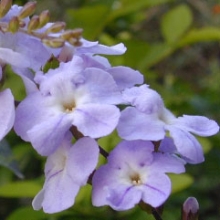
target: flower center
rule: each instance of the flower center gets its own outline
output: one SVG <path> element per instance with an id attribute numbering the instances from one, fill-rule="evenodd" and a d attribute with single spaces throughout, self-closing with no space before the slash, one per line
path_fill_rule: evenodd
<path id="1" fill-rule="evenodd" d="M 72 112 L 76 106 L 75 101 L 73 101 L 69 103 L 64 103 L 63 106 L 65 112 L 68 113 Z"/>
<path id="2" fill-rule="evenodd" d="M 137 173 L 135 173 L 131 175 L 130 178 L 132 184 L 135 185 L 141 185 L 142 183 L 140 175 Z"/>

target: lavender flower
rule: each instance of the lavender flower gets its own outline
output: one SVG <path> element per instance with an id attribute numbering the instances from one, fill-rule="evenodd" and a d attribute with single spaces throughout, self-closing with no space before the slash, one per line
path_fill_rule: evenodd
<path id="1" fill-rule="evenodd" d="M 5 33 L 0 31 L 0 64 L 6 63 L 4 64 L 9 64 L 15 67 L 26 68 L 30 68 L 36 71 L 40 69 L 47 61 L 51 55 L 45 47 L 40 40 L 32 36 L 19 32 L 13 34 L 11 33 Z M 9 11 L 4 17 L 0 19 L 0 22 L 5 23 L 9 22 L 14 16 L 18 16 L 22 8 L 14 4 Z M 24 25 L 26 25 L 30 18 L 23 19 Z"/>
<path id="2" fill-rule="evenodd" d="M 144 80 L 144 78 L 142 74 L 138 71 L 136 71 L 128 67 L 123 66 L 119 66 L 113 67 L 111 65 L 107 59 L 101 56 L 96 55 L 96 56 L 89 54 L 81 54 L 80 56 L 84 61 L 87 67 L 96 67 L 106 71 L 113 77 L 119 89 L 119 90 L 123 90 L 127 88 L 129 88 L 137 84 L 142 84 Z"/>
<path id="3" fill-rule="evenodd" d="M 92 55 L 96 54 L 115 55 L 119 55 L 123 54 L 126 50 L 126 47 L 122 43 L 112 46 L 107 46 L 100 44 L 98 43 L 100 42 L 94 42 L 88 41 L 82 38 L 80 40 L 81 44 L 80 46 L 76 46 L 70 45 L 67 41 L 65 44 L 62 48 L 56 49 L 52 49 L 52 50 L 48 48 L 50 50 L 51 50 L 54 55 L 62 62 L 67 62 L 71 60 L 72 60 L 73 56 L 76 55 L 80 56 L 82 54 Z"/>
<path id="4" fill-rule="evenodd" d="M 163 139 L 168 131 L 173 139 L 175 145 L 179 154 L 187 159 L 188 162 L 193 163 L 198 163 L 203 162 L 204 158 L 201 146 L 194 136 L 191 133 L 201 136 L 210 136 L 215 134 L 219 131 L 219 127 L 216 122 L 205 117 L 201 116 L 194 116 L 184 115 L 181 117 L 176 118 L 169 110 L 165 108 L 163 101 L 159 94 L 145 85 L 125 90 L 123 95 L 124 99 L 135 107 L 128 107 L 122 111 L 118 126 L 117 128 L 120 136 L 127 140 L 135 140 L 139 139 L 144 140 L 158 141 Z"/>
<path id="5" fill-rule="evenodd" d="M 138 141 L 122 141 L 109 155 L 107 164 L 100 167 L 95 173 L 92 182 L 93 187 L 92 200 L 94 206 L 99 206 L 108 205 L 117 210 L 126 210 L 132 208 L 142 200 L 146 203 L 154 207 L 160 206 L 167 198 L 170 194 L 171 190 L 171 182 L 167 175 L 165 175 L 166 172 L 179 173 L 184 172 L 184 162 L 180 159 L 167 153 L 154 152 L 154 147 L 152 143 L 148 141 L 136 140 Z"/>
<path id="6" fill-rule="evenodd" d="M 12 94 L 10 89 L 3 90 L 5 91 L 0 92 L 0 140 L 2 140 L 6 134 L 10 131 L 13 126 L 14 122 L 15 115 L 14 98 Z"/>
<path id="7" fill-rule="evenodd" d="M 95 168 L 98 161 L 98 157 L 99 151 L 97 143 L 92 139 L 88 137 L 83 137 L 76 142 L 73 146 L 71 146 L 70 139 L 66 139 L 58 149 L 51 155 L 47 159 L 45 170 L 46 179 L 43 188 L 36 196 L 33 201 L 33 208 L 36 210 L 43 208 L 44 212 L 49 213 L 53 213 L 62 211 L 72 206 L 74 203 L 75 198 L 81 186 L 86 184 L 89 176 Z"/>
<path id="8" fill-rule="evenodd" d="M 103 70 L 96 68 L 84 68 L 83 60 L 79 57 L 75 56 L 71 62 L 61 64 L 59 68 L 50 71 L 46 74 L 38 73 L 36 80 L 39 84 L 39 91 L 31 93 L 20 103 L 16 111 L 15 130 L 17 134 L 21 136 L 25 140 L 31 142 L 33 146 L 40 154 L 48 156 L 56 150 L 61 143 L 63 138 L 72 125 L 76 126 L 78 130 L 85 136 L 89 136 L 93 138 L 98 138 L 110 134 L 117 125 L 120 114 L 119 109 L 113 104 L 119 104 L 122 100 L 121 94 L 111 75 Z"/>

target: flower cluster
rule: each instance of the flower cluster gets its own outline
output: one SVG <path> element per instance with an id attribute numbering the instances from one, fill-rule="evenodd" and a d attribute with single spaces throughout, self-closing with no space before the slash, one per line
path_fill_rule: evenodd
<path id="1" fill-rule="evenodd" d="M 128 67 L 120 66 L 112 66 L 106 58 L 100 55 L 122 55 L 126 50 L 123 44 L 108 47 L 97 42 L 90 42 L 82 38 L 80 30 L 64 31 L 64 23 L 48 23 L 48 14 L 43 12 L 37 17 L 29 18 L 35 7 L 35 2 L 29 3 L 22 7 L 15 5 L 11 6 L 8 0 L 0 2 L 0 8 L 6 3 L 6 11 L 0 11 L 0 77 L 4 78 L 4 65 L 10 65 L 15 73 L 21 77 L 26 89 L 27 95 L 15 108 L 13 96 L 9 88 L 0 92 L 0 140 L 14 127 L 14 131 L 25 141 L 30 142 L 35 150 L 41 155 L 47 157 L 45 168 L 45 182 L 43 188 L 36 196 L 33 201 L 33 208 L 37 210 L 43 208 L 44 212 L 49 213 L 59 212 L 72 206 L 80 187 L 90 182 L 93 188 L 92 193 L 92 202 L 94 206 L 108 205 L 116 210 L 126 210 L 132 208 L 141 201 L 153 207 L 157 207 L 163 204 L 171 193 L 171 182 L 166 173 L 182 173 L 186 170 L 183 166 L 187 163 L 196 164 L 204 161 L 203 151 L 201 146 L 193 134 L 200 136 L 210 136 L 215 134 L 220 130 L 216 122 L 205 117 L 185 115 L 181 117 L 176 117 L 166 108 L 160 95 L 144 83 L 144 78 L 141 73 Z M 108 154 L 98 145 L 97 140 L 112 133 L 116 129 L 122 141 Z M 58 67 L 45 72 L 44 66 L 53 56 L 59 63 Z M 97 167 L 99 153 L 107 155 L 107 164 Z M 124 106 L 122 111 L 120 106 Z"/>

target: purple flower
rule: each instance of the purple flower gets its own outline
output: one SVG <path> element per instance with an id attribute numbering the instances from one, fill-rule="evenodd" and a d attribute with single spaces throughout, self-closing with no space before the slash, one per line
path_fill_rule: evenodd
<path id="1" fill-rule="evenodd" d="M 83 60 L 79 57 L 75 56 L 71 62 L 61 64 L 59 68 L 50 71 L 46 74 L 38 73 L 36 79 L 39 84 L 39 91 L 30 93 L 19 105 L 16 111 L 15 129 L 16 133 L 22 137 L 25 141 L 30 141 L 35 149 L 41 154 L 47 156 L 54 152 L 61 143 L 63 138 L 72 125 L 76 126 L 78 130 L 85 136 L 89 136 L 93 138 L 98 138 L 109 134 L 114 130 L 117 125 L 120 114 L 119 109 L 114 105 L 121 103 L 122 99 L 121 94 L 111 75 L 103 70 L 95 68 L 84 68 Z"/>
<path id="2" fill-rule="evenodd" d="M 119 90 L 123 90 L 127 88 L 129 88 L 137 84 L 142 84 L 144 80 L 144 78 L 142 74 L 138 71 L 136 71 L 128 67 L 123 66 L 119 66 L 113 67 L 111 65 L 106 58 L 96 55 L 96 56 L 89 54 L 83 54 L 79 56 L 82 58 L 83 58 L 84 62 L 86 65 L 86 67 L 94 67 L 99 68 L 108 72 L 114 79 L 119 89 Z"/>
<path id="3" fill-rule="evenodd" d="M 2 140 L 6 134 L 10 131 L 13 126 L 14 122 L 15 115 L 14 98 L 12 94 L 10 89 L 3 90 L 5 91 L 0 92 L 0 140 Z"/>
<path id="4" fill-rule="evenodd" d="M 88 54 L 92 55 L 96 54 L 113 55 L 119 55 L 123 54 L 126 50 L 126 47 L 122 43 L 112 46 L 107 46 L 100 44 L 98 43 L 100 42 L 91 42 L 81 38 L 80 41 L 83 44 L 80 46 L 75 47 L 66 42 L 64 46 L 64 47 L 57 49 L 53 49 L 47 48 L 56 56 L 57 56 L 60 61 L 65 62 L 72 60 L 73 56 L 76 55 Z"/>
<path id="5" fill-rule="evenodd" d="M 69 139 L 64 141 L 60 148 L 55 152 L 47 158 L 45 170 L 46 179 L 43 188 L 35 197 L 33 201 L 33 208 L 36 210 L 43 208 L 44 212 L 49 213 L 53 213 L 62 211 L 72 206 L 74 203 L 75 198 L 79 191 L 80 187 L 86 184 L 89 176 L 95 168 L 98 161 L 99 149 L 97 143 L 92 139 L 88 137 L 83 137 L 76 142 L 72 147 Z"/>
<path id="6" fill-rule="evenodd" d="M 123 141 L 110 153 L 107 164 L 100 167 L 94 174 L 92 182 L 93 187 L 92 196 L 92 201 L 94 206 L 99 206 L 108 205 L 117 210 L 126 210 L 132 208 L 142 200 L 146 203 L 154 207 L 157 207 L 164 203 L 170 194 L 171 190 L 171 182 L 165 172 L 179 173 L 185 172 L 184 163 L 181 159 L 166 153 L 154 152 L 154 147 L 152 143 L 148 141 L 136 140 L 138 141 Z"/>
<path id="7" fill-rule="evenodd" d="M 41 67 L 47 62 L 51 55 L 44 46 L 39 40 L 33 37 L 23 33 L 18 33 L 14 34 L 8 33 L 4 33 L 0 32 L 0 62 L 3 63 L 9 64 L 15 67 L 24 68 L 30 68 L 36 71 L 40 70 Z"/>
<path id="8" fill-rule="evenodd" d="M 144 140 L 158 141 L 163 139 L 168 131 L 172 138 L 179 154 L 187 159 L 191 163 L 198 163 L 203 162 L 204 158 L 201 146 L 194 136 L 191 133 L 201 136 L 210 136 L 215 134 L 219 131 L 219 127 L 216 122 L 205 117 L 201 116 L 194 116 L 184 115 L 181 117 L 176 118 L 170 111 L 165 108 L 163 101 L 159 94 L 145 85 L 125 90 L 123 95 L 124 99 L 135 107 L 128 107 L 122 111 L 117 129 L 120 136 L 127 140 L 135 140 L 139 139 Z"/>
<path id="9" fill-rule="evenodd" d="M 14 34 L 10 33 L 4 33 L 0 31 L 0 63 L 3 64 L 3 63 L 12 65 L 14 67 L 25 68 L 29 68 L 37 71 L 47 62 L 51 55 L 46 48 L 39 39 L 24 33 L 18 32 Z M 18 16 L 22 8 L 14 4 L 9 11 L 4 17 L 0 19 L 0 22 L 7 24 L 14 16 Z M 28 17 L 22 20 L 26 26 L 23 28 L 25 29 L 30 19 Z"/>

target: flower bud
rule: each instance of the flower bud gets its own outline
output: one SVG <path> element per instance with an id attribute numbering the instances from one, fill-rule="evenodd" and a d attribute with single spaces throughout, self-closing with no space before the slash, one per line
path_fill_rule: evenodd
<path id="1" fill-rule="evenodd" d="M 39 19 L 40 23 L 39 26 L 40 28 L 47 24 L 49 22 L 50 18 L 50 14 L 48 10 L 46 10 L 40 13 L 42 14 L 39 15 Z"/>
<path id="2" fill-rule="evenodd" d="M 57 22 L 55 23 L 50 27 L 47 29 L 46 33 L 55 33 L 59 32 L 64 29 L 66 25 L 65 22 Z"/>
<path id="3" fill-rule="evenodd" d="M 4 17 L 7 13 L 11 7 L 12 3 L 12 0 L 1 0 L 0 5 L 0 18 Z"/>
<path id="4" fill-rule="evenodd" d="M 18 17 L 20 18 L 18 19 L 22 19 L 27 17 L 33 14 L 36 8 L 37 3 L 35 2 L 29 2 L 25 4 L 22 9 L 21 12 L 20 12 Z"/>
<path id="5" fill-rule="evenodd" d="M 30 32 L 34 30 L 38 29 L 40 23 L 39 20 L 39 16 L 33 16 L 29 22 L 28 25 L 28 32 Z"/>
<path id="6" fill-rule="evenodd" d="M 182 207 L 182 220 L 198 220 L 198 216 L 199 206 L 197 199 L 194 197 L 189 197 L 184 203 Z"/>
<path id="7" fill-rule="evenodd" d="M 63 46 L 65 42 L 63 39 L 57 38 L 53 38 L 55 39 L 43 39 L 42 42 L 46 45 L 53 48 L 58 48 Z"/>
<path id="8" fill-rule="evenodd" d="M 68 41 L 71 45 L 76 46 L 81 46 L 82 45 L 79 39 L 74 38 L 70 38 Z"/>
<path id="9" fill-rule="evenodd" d="M 67 40 L 71 39 L 72 38 L 80 38 L 82 34 L 83 31 L 84 30 L 79 28 L 77 29 L 64 31 L 61 36 L 62 39 Z"/>
<path id="10" fill-rule="evenodd" d="M 8 27 L 8 31 L 13 32 L 11 33 L 16 33 L 18 31 L 19 27 L 19 21 L 18 17 L 13 17 L 9 22 Z"/>

